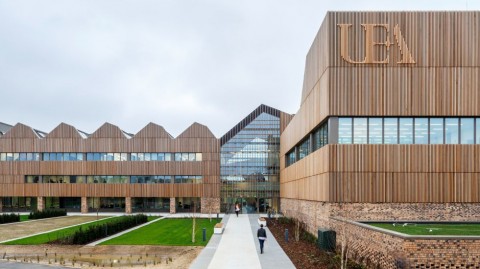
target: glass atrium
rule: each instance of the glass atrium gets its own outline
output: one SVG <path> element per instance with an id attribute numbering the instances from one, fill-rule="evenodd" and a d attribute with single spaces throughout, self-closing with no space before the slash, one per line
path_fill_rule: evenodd
<path id="1" fill-rule="evenodd" d="M 279 161 L 280 139 L 280 118 L 260 110 L 263 107 L 260 107 L 233 129 L 238 131 L 228 133 L 222 140 L 221 151 L 221 171 L 220 173 L 222 185 L 221 189 L 222 211 L 226 211 L 233 212 L 235 203 L 240 203 L 242 213 L 266 212 L 270 209 L 279 211 Z"/>

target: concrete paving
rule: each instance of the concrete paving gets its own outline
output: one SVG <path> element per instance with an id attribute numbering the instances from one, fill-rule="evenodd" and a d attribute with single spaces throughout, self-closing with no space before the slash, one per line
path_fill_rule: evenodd
<path id="1" fill-rule="evenodd" d="M 262 269 L 291 269 L 296 268 L 278 243 L 276 239 L 266 226 L 267 238 L 264 244 L 264 254 L 259 255 L 260 264 Z M 260 246 L 258 241 L 256 237 L 257 231 L 259 229 L 258 218 L 259 216 L 255 214 L 251 214 L 249 217 L 251 228 L 252 233 L 255 238 L 257 254 L 260 252 Z M 268 226 L 268 220 L 267 223 Z"/>
<path id="2" fill-rule="evenodd" d="M 259 227 L 258 220 L 259 215 L 255 214 L 240 214 L 238 218 L 234 215 L 226 215 L 222 221 L 225 223 L 225 229 L 223 235 L 213 235 L 210 241 L 190 267 L 190 269 L 202 269 L 207 268 L 212 269 L 227 268 L 278 269 L 291 269 L 295 267 L 268 229 L 267 226 L 267 238 L 264 248 L 264 254 L 260 254 L 259 243 L 256 234 Z"/>

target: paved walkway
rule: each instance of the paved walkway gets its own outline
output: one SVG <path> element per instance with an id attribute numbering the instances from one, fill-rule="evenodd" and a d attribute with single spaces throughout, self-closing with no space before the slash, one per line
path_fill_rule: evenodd
<path id="1" fill-rule="evenodd" d="M 258 214 L 240 214 L 238 218 L 234 215 L 226 215 L 222 221 L 225 223 L 225 232 L 221 235 L 213 235 L 208 244 L 192 264 L 189 269 L 202 269 L 207 268 L 211 269 L 228 268 L 237 269 L 235 268 L 264 269 L 290 269 L 295 267 L 268 229 L 267 226 L 267 240 L 264 247 L 264 254 L 260 254 L 259 244 L 256 235 L 257 230 L 259 226 L 257 222 Z"/>

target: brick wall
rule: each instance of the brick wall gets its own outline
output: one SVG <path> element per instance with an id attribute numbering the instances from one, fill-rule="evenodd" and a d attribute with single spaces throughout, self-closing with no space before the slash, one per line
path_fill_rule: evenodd
<path id="1" fill-rule="evenodd" d="M 398 203 L 368 204 L 364 203 L 348 204 L 330 203 L 311 201 L 287 199 L 281 199 L 281 207 L 284 215 L 301 219 L 312 234 L 317 235 L 317 229 L 321 227 L 333 229 L 337 232 L 337 248 L 344 239 L 350 250 L 350 257 L 366 265 L 370 268 L 416 268 L 420 269 L 435 268 L 473 268 L 480 269 L 480 239 L 440 239 L 436 238 L 418 239 L 405 238 L 366 228 L 351 221 L 368 220 L 400 220 L 457 221 L 478 221 L 480 214 L 480 204 L 439 204 L 427 203 L 423 204 L 417 203 L 404 204 Z"/>
<path id="2" fill-rule="evenodd" d="M 201 213 L 206 214 L 213 214 L 220 213 L 220 198 L 208 198 L 202 197 L 201 200 Z"/>

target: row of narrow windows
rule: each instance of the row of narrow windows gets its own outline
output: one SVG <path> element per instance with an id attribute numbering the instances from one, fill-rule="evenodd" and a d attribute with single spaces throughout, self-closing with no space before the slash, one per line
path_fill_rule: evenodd
<path id="1" fill-rule="evenodd" d="M 294 163 L 298 160 L 302 159 L 312 152 L 328 144 L 328 124 L 329 123 L 325 122 L 308 134 L 306 139 L 303 140 L 292 149 L 286 154 L 286 167 Z"/>
<path id="2" fill-rule="evenodd" d="M 379 118 L 373 117 L 369 118 L 365 117 L 343 117 L 338 119 L 338 143 L 341 144 L 480 144 L 480 118 L 474 118 L 432 117 L 433 118 L 419 117 L 415 118 L 409 117 L 398 117 Z"/>
<path id="3" fill-rule="evenodd" d="M 286 153 L 286 167 L 303 158 L 314 151 L 328 143 L 337 144 L 480 144 L 480 118 L 466 117 L 364 117 L 331 117 L 328 120 L 333 131 L 330 135 L 331 141 L 328 141 L 329 135 L 326 123 L 313 131 L 303 140 Z"/>
<path id="4" fill-rule="evenodd" d="M 0 153 L 0 161 L 85 161 L 83 160 L 90 161 L 202 161 L 202 153 L 184 153 L 186 152 L 178 153 L 96 153 L 77 153 L 73 152 L 67 153 L 50 152 L 48 153 Z"/>
<path id="5" fill-rule="evenodd" d="M 203 183 L 203 176 L 197 175 L 177 175 L 173 176 L 169 175 L 149 175 L 145 176 L 105 175 L 90 175 L 86 176 L 80 175 L 42 175 L 44 176 L 36 175 L 27 175 L 25 178 L 25 183 L 100 183 L 109 184 L 142 183 L 151 184 L 158 183 L 162 184 L 177 183 L 183 183 L 198 184 Z"/>

